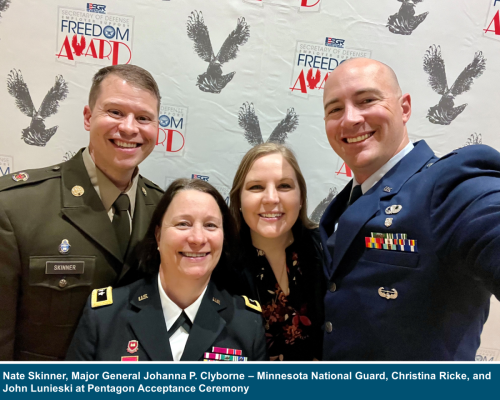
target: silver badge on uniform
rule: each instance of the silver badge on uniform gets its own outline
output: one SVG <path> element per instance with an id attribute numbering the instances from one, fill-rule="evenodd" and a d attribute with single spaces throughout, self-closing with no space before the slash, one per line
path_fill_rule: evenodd
<path id="1" fill-rule="evenodd" d="M 402 205 L 393 205 L 388 207 L 387 207 L 385 211 L 386 214 L 390 215 L 399 213 L 402 209 L 403 208 Z"/>
<path id="2" fill-rule="evenodd" d="M 67 239 L 63 239 L 61 243 L 58 248 L 60 254 L 67 254 L 69 251 L 71 246 L 68 240 Z"/>
<path id="3" fill-rule="evenodd" d="M 390 227 L 392 225 L 393 219 L 394 218 L 386 218 L 385 222 L 385 226 L 388 227 Z"/>

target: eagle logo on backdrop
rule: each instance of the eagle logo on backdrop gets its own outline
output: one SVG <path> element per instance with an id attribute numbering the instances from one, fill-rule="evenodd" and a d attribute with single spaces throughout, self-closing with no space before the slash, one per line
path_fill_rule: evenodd
<path id="1" fill-rule="evenodd" d="M 259 120 L 255 112 L 253 103 L 245 102 L 240 109 L 238 116 L 238 122 L 240 126 L 244 131 L 244 135 L 249 144 L 253 146 L 264 143 L 260 128 Z M 298 127 L 298 117 L 293 108 L 289 108 L 284 119 L 280 121 L 269 137 L 266 142 L 277 143 L 283 144 L 287 138 L 289 133 L 293 132 Z"/>
<path id="2" fill-rule="evenodd" d="M 428 12 L 423 13 L 415 16 L 415 8 L 417 4 L 424 0 L 397 0 L 402 3 L 402 4 L 399 10 L 396 14 L 391 15 L 388 19 L 387 28 L 388 26 L 389 31 L 395 34 L 407 35 L 411 35 L 414 30 L 423 22 L 428 14 Z"/>
<path id="3" fill-rule="evenodd" d="M 52 136 L 57 132 L 58 125 L 45 130 L 44 120 L 48 117 L 57 113 L 59 106 L 59 102 L 65 99 L 68 93 L 68 86 L 61 74 L 55 78 L 55 84 L 48 92 L 42 102 L 40 109 L 36 110 L 33 103 L 27 86 L 23 79 L 22 72 L 14 69 L 9 72 L 7 83 L 8 91 L 15 99 L 16 105 L 22 113 L 31 118 L 30 126 L 22 130 L 22 138 L 26 144 L 37 146 L 45 146 Z"/>
<path id="4" fill-rule="evenodd" d="M 247 42 L 250 35 L 249 27 L 243 17 L 238 19 L 236 29 L 231 32 L 224 42 L 217 55 L 215 57 L 212 47 L 208 29 L 203 18 L 202 12 L 193 11 L 188 18 L 187 27 L 188 36 L 194 43 L 194 49 L 201 59 L 209 63 L 208 67 L 206 72 L 198 76 L 197 85 L 202 91 L 212 93 L 220 93 L 223 88 L 233 79 L 235 72 L 223 75 L 221 66 L 225 63 L 236 58 L 239 48 Z"/>
<path id="5" fill-rule="evenodd" d="M 486 62 L 481 51 L 475 53 L 473 61 L 463 70 L 450 88 L 448 86 L 444 61 L 441 55 L 441 51 L 440 46 L 432 45 L 427 51 L 424 57 L 424 70 L 429 76 L 428 81 L 431 87 L 434 91 L 442 96 L 438 104 L 429 108 L 427 117 L 431 123 L 443 125 L 449 125 L 466 108 L 467 104 L 454 107 L 454 101 L 455 97 L 470 90 L 474 78 L 480 77 L 485 69 Z"/>
<path id="6" fill-rule="evenodd" d="M 471 145 L 482 144 L 482 134 L 474 133 L 467 139 L 467 141 L 463 147 L 469 146 Z"/>
<path id="7" fill-rule="evenodd" d="M 331 188 L 328 194 L 316 207 L 309 217 L 309 219 L 315 223 L 319 224 L 320 220 L 326 209 L 331 202 L 338 194 L 338 190 L 335 188 Z"/>
<path id="8" fill-rule="evenodd" d="M 63 156 L 63 162 L 69 161 L 69 160 L 75 156 L 77 152 L 75 150 L 75 152 L 68 150 L 68 152 L 67 150 Z"/>
<path id="9" fill-rule="evenodd" d="M 1 13 L 6 11 L 9 7 L 11 2 L 11 0 L 0 0 L 0 17 L 1 19 L 2 15 Z"/>

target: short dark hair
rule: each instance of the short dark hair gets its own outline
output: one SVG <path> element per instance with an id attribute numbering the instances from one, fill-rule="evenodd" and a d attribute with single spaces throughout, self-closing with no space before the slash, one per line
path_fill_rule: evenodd
<path id="1" fill-rule="evenodd" d="M 162 221 L 165 214 L 175 196 L 180 192 L 186 190 L 194 190 L 211 195 L 215 200 L 221 212 L 224 236 L 222 254 L 216 269 L 218 275 L 224 274 L 230 267 L 228 264 L 233 250 L 236 238 L 236 230 L 234 220 L 224 199 L 220 193 L 211 184 L 199 179 L 177 179 L 170 185 L 158 204 L 153 214 L 150 224 L 143 240 L 138 246 L 139 268 L 148 275 L 152 276 L 159 271 L 160 260 L 161 261 L 155 234 L 157 228 L 161 228 Z"/>
<path id="2" fill-rule="evenodd" d="M 130 64 L 120 64 L 118 65 L 108 66 L 100 69 L 94 76 L 92 80 L 92 85 L 89 94 L 89 100 L 88 100 L 90 109 L 92 110 L 100 93 L 100 87 L 105 78 L 111 75 L 115 75 L 125 80 L 133 86 L 149 91 L 156 97 L 158 104 L 157 110 L 159 114 L 161 98 L 158 86 L 152 75 L 146 70 L 138 66 Z"/>

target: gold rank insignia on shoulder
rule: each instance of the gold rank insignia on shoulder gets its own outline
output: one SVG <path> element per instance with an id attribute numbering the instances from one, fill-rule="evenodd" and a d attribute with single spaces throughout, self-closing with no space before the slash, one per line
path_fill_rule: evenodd
<path id="1" fill-rule="evenodd" d="M 92 293 L 91 302 L 91 307 L 94 308 L 112 304 L 113 303 L 112 294 L 112 287 L 110 286 L 105 288 L 99 289 L 94 289 Z"/>
<path id="2" fill-rule="evenodd" d="M 243 295 L 242 297 L 244 298 L 246 306 L 259 312 L 263 312 L 262 311 L 261 307 L 258 301 L 250 299 L 246 296 Z"/>

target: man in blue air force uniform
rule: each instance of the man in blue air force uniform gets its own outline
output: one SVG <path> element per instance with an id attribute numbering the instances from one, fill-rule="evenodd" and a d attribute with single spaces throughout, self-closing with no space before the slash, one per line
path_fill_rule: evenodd
<path id="1" fill-rule="evenodd" d="M 487 146 L 479 145 L 456 150 L 439 159 L 423 140 L 414 144 L 409 141 L 406 124 L 411 115 L 411 100 L 409 94 L 402 94 L 395 73 L 384 64 L 369 59 L 353 59 L 342 64 L 329 76 L 324 93 L 325 124 L 328 140 L 335 151 L 353 171 L 354 178 L 326 209 L 320 224 L 323 246 L 327 248 L 325 273 L 329 282 L 325 302 L 324 360 L 473 360 L 480 343 L 480 335 L 488 314 L 491 293 L 500 296 L 500 154 Z"/>

